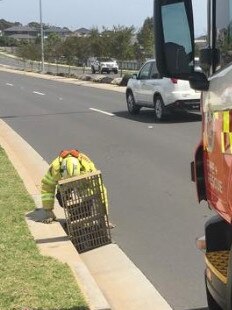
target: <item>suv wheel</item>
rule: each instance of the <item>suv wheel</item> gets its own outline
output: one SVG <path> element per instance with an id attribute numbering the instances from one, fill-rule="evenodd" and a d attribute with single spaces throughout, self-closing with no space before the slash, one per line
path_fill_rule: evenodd
<path id="1" fill-rule="evenodd" d="M 114 71 L 114 74 L 118 74 L 118 70 L 116 68 Z"/>
<path id="2" fill-rule="evenodd" d="M 127 105 L 128 111 L 131 115 L 135 115 L 139 113 L 140 109 L 140 107 L 138 107 L 135 103 L 134 97 L 132 93 L 130 91 L 127 95 L 126 99 L 127 101 Z"/>
<path id="3" fill-rule="evenodd" d="M 155 118 L 158 122 L 159 121 L 163 120 L 165 112 L 165 110 L 162 98 L 159 96 L 158 95 L 155 99 L 154 106 L 155 114 Z"/>

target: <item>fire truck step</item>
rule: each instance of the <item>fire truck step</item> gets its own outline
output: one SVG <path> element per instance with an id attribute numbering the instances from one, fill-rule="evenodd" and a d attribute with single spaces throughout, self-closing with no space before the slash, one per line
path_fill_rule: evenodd
<path id="1" fill-rule="evenodd" d="M 215 274 L 217 278 L 219 278 L 222 282 L 226 284 L 227 282 L 227 270 L 229 259 L 229 251 L 217 251 L 213 252 L 210 252 L 206 253 L 205 258 L 207 267 Z"/>

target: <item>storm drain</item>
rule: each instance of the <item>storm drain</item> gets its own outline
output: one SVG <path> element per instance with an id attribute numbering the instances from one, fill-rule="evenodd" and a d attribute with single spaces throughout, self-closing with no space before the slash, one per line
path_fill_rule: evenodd
<path id="1" fill-rule="evenodd" d="M 83 175 L 83 176 L 74 177 L 64 180 L 59 181 L 59 188 L 64 209 L 66 221 L 66 230 L 69 237 L 79 253 L 82 253 L 95 248 L 111 243 L 111 236 L 109 226 L 109 221 L 105 205 L 106 197 L 103 188 L 103 184 L 101 172 L 97 171 L 98 172 Z"/>

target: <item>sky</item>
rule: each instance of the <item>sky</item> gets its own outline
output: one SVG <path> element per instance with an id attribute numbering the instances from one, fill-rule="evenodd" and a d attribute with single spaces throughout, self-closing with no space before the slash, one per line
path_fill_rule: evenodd
<path id="1" fill-rule="evenodd" d="M 100 31 L 103 26 L 107 28 L 111 28 L 114 26 L 135 26 L 136 30 L 142 27 L 144 20 L 148 17 L 152 17 L 153 13 L 153 0 L 41 0 L 42 6 L 42 15 L 43 23 L 55 26 L 63 27 L 67 27 L 72 31 L 83 27 L 89 29 L 97 26 Z M 39 22 L 40 18 L 40 0 L 0 0 L 0 19 L 4 19 L 11 22 L 19 22 L 25 25 L 30 22 L 33 21 Z M 206 16 L 206 0 L 193 0 L 194 10 L 196 21 L 196 33 L 199 35 L 206 32 L 206 23 L 204 13 Z"/>

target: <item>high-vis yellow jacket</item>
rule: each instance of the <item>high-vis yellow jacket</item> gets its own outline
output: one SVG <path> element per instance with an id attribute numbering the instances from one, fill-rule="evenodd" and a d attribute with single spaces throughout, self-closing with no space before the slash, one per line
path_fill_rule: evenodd
<path id="1" fill-rule="evenodd" d="M 43 178 L 41 182 L 41 195 L 42 205 L 44 209 L 48 210 L 52 210 L 54 206 L 55 196 L 57 186 L 59 179 L 60 181 L 63 177 L 61 169 L 62 163 L 60 156 L 59 156 L 53 160 L 47 172 Z M 97 170 L 95 167 L 94 163 L 90 160 L 88 156 L 83 153 L 79 153 L 78 158 L 79 164 L 79 171 L 80 175 L 83 174 L 87 173 L 94 172 Z M 104 190 L 106 207 L 108 213 L 108 206 L 107 191 L 104 185 L 103 186 Z"/>

